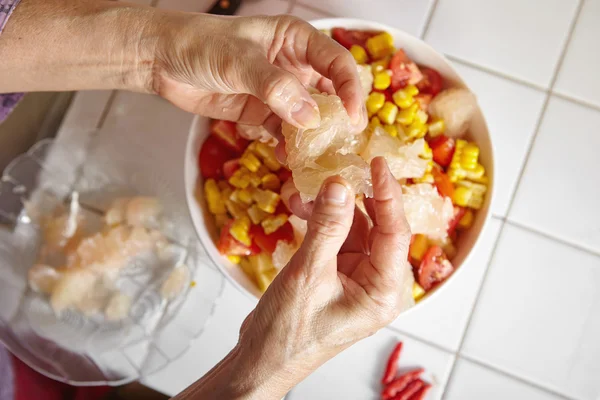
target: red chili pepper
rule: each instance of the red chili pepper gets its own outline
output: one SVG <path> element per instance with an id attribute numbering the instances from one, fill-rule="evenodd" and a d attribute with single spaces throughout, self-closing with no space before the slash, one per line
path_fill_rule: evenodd
<path id="1" fill-rule="evenodd" d="M 421 380 L 420 379 L 412 382 L 401 392 L 392 398 L 392 400 L 408 400 L 414 395 L 422 388 L 424 387 L 425 383 Z"/>
<path id="2" fill-rule="evenodd" d="M 431 387 L 431 385 L 427 383 L 425 383 L 423 387 L 411 397 L 410 396 L 409 400 L 423 400 L 430 389 Z"/>
<path id="3" fill-rule="evenodd" d="M 395 377 L 397 371 L 398 365 L 398 361 L 401 353 L 402 347 L 402 342 L 399 342 L 395 347 L 389 357 L 383 378 L 382 379 L 382 384 L 386 385 L 393 381 Z"/>
<path id="4" fill-rule="evenodd" d="M 382 399 L 386 400 L 392 399 L 396 395 L 402 391 L 412 382 L 418 379 L 420 375 L 424 372 L 424 368 L 419 368 L 414 370 L 410 371 L 395 379 L 387 385 L 382 393 Z"/>

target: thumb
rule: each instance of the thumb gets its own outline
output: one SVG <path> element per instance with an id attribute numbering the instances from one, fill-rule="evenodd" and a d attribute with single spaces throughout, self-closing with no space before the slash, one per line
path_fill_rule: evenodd
<path id="1" fill-rule="evenodd" d="M 283 120 L 299 128 L 316 128 L 320 123 L 320 113 L 317 105 L 304 86 L 294 74 L 270 63 L 266 58 L 261 57 L 252 59 L 246 66 L 247 74 L 242 80 L 248 92 L 268 105 L 271 110 Z"/>
<path id="2" fill-rule="evenodd" d="M 313 271 L 321 269 L 336 257 L 348 235 L 352 224 L 354 212 L 354 192 L 348 188 L 347 184 L 341 177 L 333 177 L 326 180 L 322 186 L 320 192 L 315 200 L 312 214 L 308 220 L 307 232 L 303 242 L 295 257 L 304 267 Z"/>

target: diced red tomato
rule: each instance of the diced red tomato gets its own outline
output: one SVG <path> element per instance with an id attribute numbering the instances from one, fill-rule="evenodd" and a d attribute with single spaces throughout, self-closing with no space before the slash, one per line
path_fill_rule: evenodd
<path id="1" fill-rule="evenodd" d="M 368 39 L 382 32 L 380 31 L 351 30 L 343 28 L 338 27 L 331 30 L 332 38 L 343 46 L 348 49 L 353 45 L 365 46 Z"/>
<path id="2" fill-rule="evenodd" d="M 436 163 L 445 168 L 449 166 L 453 157 L 455 149 L 455 143 L 454 139 L 447 137 L 443 135 L 440 135 L 429 142 L 433 154 L 433 158 Z"/>
<path id="3" fill-rule="evenodd" d="M 466 212 L 466 209 L 462 207 L 458 206 L 454 206 L 454 214 L 453 219 L 449 222 L 448 231 L 447 231 L 449 236 L 453 235 L 457 227 L 459 222 Z"/>
<path id="4" fill-rule="evenodd" d="M 417 84 L 417 87 L 421 93 L 431 94 L 434 98 L 442 89 L 443 85 L 443 79 L 438 71 L 434 69 L 427 67 L 421 67 L 421 72 L 423 76 L 422 80 Z"/>
<path id="5" fill-rule="evenodd" d="M 232 255 L 242 256 L 246 256 L 260 253 L 261 249 L 256 245 L 254 243 L 249 247 L 245 245 L 237 240 L 231 235 L 229 231 L 232 224 L 234 220 L 230 220 L 222 227 L 219 240 L 217 244 L 217 248 L 220 253 L 227 256 Z"/>
<path id="6" fill-rule="evenodd" d="M 424 93 L 420 93 L 414 97 L 417 102 L 418 102 L 420 109 L 426 112 L 428 112 L 428 108 L 431 101 L 433 97 L 432 95 Z"/>
<path id="7" fill-rule="evenodd" d="M 437 283 L 444 281 L 453 272 L 454 268 L 453 266 L 446 256 L 441 247 L 434 245 L 428 249 L 418 269 L 418 275 L 417 279 L 420 286 L 422 286 L 424 290 L 428 291 Z"/>
<path id="8" fill-rule="evenodd" d="M 393 92 L 403 88 L 408 84 L 416 84 L 423 78 L 418 66 L 406 55 L 403 49 L 399 49 L 394 55 L 390 61 L 389 69 L 392 71 L 391 88 Z"/>
<path id="9" fill-rule="evenodd" d="M 251 227 L 250 234 L 254 242 L 262 250 L 270 254 L 274 252 L 278 241 L 282 240 L 288 242 L 292 242 L 294 239 L 294 232 L 291 223 L 287 222 L 278 229 L 278 230 L 270 234 L 266 234 L 261 225 L 254 225 Z"/>
<path id="10" fill-rule="evenodd" d="M 282 184 L 286 182 L 288 179 L 292 177 L 292 172 L 286 168 L 281 168 L 278 172 L 278 177 Z"/>
<path id="11" fill-rule="evenodd" d="M 276 215 L 281 214 L 285 214 L 290 215 L 290 212 L 286 205 L 285 205 L 283 201 L 280 201 L 277 206 L 274 213 Z"/>
<path id="12" fill-rule="evenodd" d="M 225 179 L 229 179 L 240 167 L 240 163 L 239 158 L 229 160 L 224 163 L 223 168 L 223 172 Z"/>
<path id="13" fill-rule="evenodd" d="M 204 179 L 210 179 L 208 178 L 219 179 L 223 178 L 223 167 L 225 162 L 236 156 L 227 148 L 215 136 L 211 135 L 206 138 L 200 150 L 198 161 L 201 174 Z"/>
<path id="14" fill-rule="evenodd" d="M 211 125 L 211 133 L 216 137 L 228 148 L 235 153 L 241 155 L 249 144 L 249 141 L 239 136 L 237 132 L 236 123 L 222 120 L 214 120 Z"/>
<path id="15" fill-rule="evenodd" d="M 441 169 L 436 167 L 432 169 L 432 174 L 434 178 L 434 183 L 438 191 L 441 196 L 448 197 L 452 199 L 454 192 L 454 186 L 447 174 L 444 173 Z"/>

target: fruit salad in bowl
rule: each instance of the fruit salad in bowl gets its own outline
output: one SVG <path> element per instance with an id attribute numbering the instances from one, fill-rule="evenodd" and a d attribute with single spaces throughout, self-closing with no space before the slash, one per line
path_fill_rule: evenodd
<path id="1" fill-rule="evenodd" d="M 232 282 L 254 298 L 258 298 L 299 247 L 306 231 L 306 222 L 292 214 L 281 199 L 281 188 L 291 176 L 303 202 L 314 199 L 323 181 L 329 176 L 341 175 L 357 194 L 357 206 L 361 209 L 363 196 L 371 197 L 370 161 L 379 155 L 385 158 L 393 175 L 403 187 L 405 213 L 413 234 L 408 259 L 413 268 L 412 298 L 418 304 L 449 283 L 475 245 L 487 219 L 493 185 L 493 157 L 489 133 L 476 99 L 446 59 L 420 40 L 393 28 L 360 20 L 328 19 L 312 23 L 350 51 L 356 61 L 369 119 L 368 127 L 362 132 L 354 132 L 339 96 L 311 91 L 321 114 L 321 124 L 317 128 L 300 130 L 284 123 L 282 128 L 287 154 L 286 166 L 277 161 L 274 150 L 275 141 L 262 127 L 250 127 L 226 121 L 212 121 L 199 117 L 195 120 L 186 150 L 185 177 L 188 203 L 195 228 L 210 257 Z"/>

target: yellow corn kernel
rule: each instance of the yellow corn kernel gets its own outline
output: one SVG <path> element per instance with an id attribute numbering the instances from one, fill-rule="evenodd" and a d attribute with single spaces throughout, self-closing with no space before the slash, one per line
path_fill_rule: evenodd
<path id="1" fill-rule="evenodd" d="M 372 129 L 375 129 L 375 127 L 381 126 L 381 122 L 377 116 L 373 116 L 370 121 L 369 123 L 369 127 Z"/>
<path id="2" fill-rule="evenodd" d="M 371 70 L 373 74 L 378 73 L 376 72 L 381 72 L 387 69 L 389 65 L 390 59 L 390 57 L 386 57 L 384 58 L 379 60 L 372 63 L 371 64 Z"/>
<path id="3" fill-rule="evenodd" d="M 428 183 L 432 184 L 436 181 L 435 180 L 432 174 L 427 172 L 420 178 L 414 178 L 414 181 L 417 183 Z"/>
<path id="4" fill-rule="evenodd" d="M 261 226 L 262 226 L 266 234 L 270 234 L 276 231 L 287 222 L 288 218 L 287 214 L 279 214 L 275 216 L 268 216 L 261 222 Z"/>
<path id="5" fill-rule="evenodd" d="M 446 243 L 441 246 L 448 259 L 452 260 L 456 255 L 457 254 L 457 250 L 451 240 L 448 240 Z"/>
<path id="6" fill-rule="evenodd" d="M 409 254 L 412 260 L 419 262 L 421 261 L 425 253 L 429 247 L 429 241 L 426 235 L 420 234 L 415 234 L 409 249 Z"/>
<path id="7" fill-rule="evenodd" d="M 253 282 L 257 283 L 256 279 L 256 275 L 253 267 L 248 257 L 242 257 L 239 265 L 242 270 Z"/>
<path id="8" fill-rule="evenodd" d="M 216 214 L 215 217 L 215 224 L 218 229 L 222 228 L 227 222 L 229 220 L 229 216 L 227 214 L 223 213 L 224 214 Z"/>
<path id="9" fill-rule="evenodd" d="M 474 144 L 461 139 L 456 140 L 456 148 L 448 171 L 448 175 L 451 181 L 456 182 L 465 179 L 469 175 L 472 180 L 481 180 L 486 169 L 478 163 L 479 152 L 479 148 Z"/>
<path id="10" fill-rule="evenodd" d="M 381 109 L 377 113 L 378 118 L 385 124 L 391 125 L 395 122 L 398 112 L 398 107 L 393 103 L 386 101 Z"/>
<path id="11" fill-rule="evenodd" d="M 280 163 L 278 162 L 274 152 L 274 148 L 264 143 L 255 141 L 253 144 L 255 143 L 253 150 L 261 159 L 264 164 L 269 170 L 274 171 L 278 171 L 281 167 Z"/>
<path id="12" fill-rule="evenodd" d="M 255 173 L 250 173 L 248 176 L 250 182 L 251 188 L 257 188 L 261 183 L 261 178 Z"/>
<path id="13" fill-rule="evenodd" d="M 428 126 L 428 131 L 431 138 L 436 137 L 444 133 L 445 129 L 445 122 L 441 119 L 435 119 L 430 122 Z"/>
<path id="14" fill-rule="evenodd" d="M 425 136 L 427 132 L 427 127 L 416 120 L 408 127 L 406 131 L 406 135 L 411 139 L 416 139 L 421 138 Z"/>
<path id="15" fill-rule="evenodd" d="M 252 152 L 247 150 L 242 156 L 240 159 L 240 164 L 246 167 L 249 171 L 254 172 L 258 171 L 258 170 L 261 165 L 261 163 L 259 159 Z"/>
<path id="16" fill-rule="evenodd" d="M 354 58 L 357 64 L 365 64 L 368 58 L 367 54 L 365 50 L 362 46 L 356 45 L 352 45 L 350 49 L 349 50 L 352 55 Z"/>
<path id="17" fill-rule="evenodd" d="M 397 137 L 398 135 L 398 130 L 396 126 L 394 125 L 385 125 L 383 128 L 389 135 L 393 137 Z"/>
<path id="18" fill-rule="evenodd" d="M 252 204 L 252 191 L 247 188 L 245 189 L 241 189 L 237 191 L 238 193 L 238 197 L 240 201 L 248 205 Z"/>
<path id="19" fill-rule="evenodd" d="M 421 154 L 420 153 L 420 157 L 426 159 L 431 160 L 433 156 L 432 150 L 428 143 L 425 140 L 424 143 L 424 148 Z"/>
<path id="20" fill-rule="evenodd" d="M 370 93 L 366 101 L 366 106 L 369 113 L 373 114 L 380 110 L 383 106 L 385 102 L 386 98 L 384 94 L 379 92 L 374 92 Z"/>
<path id="21" fill-rule="evenodd" d="M 458 225 L 461 229 L 467 229 L 471 227 L 474 219 L 474 214 L 472 210 L 467 210 L 463 217 L 459 220 Z"/>
<path id="22" fill-rule="evenodd" d="M 253 194 L 253 198 L 258 208 L 267 213 L 272 214 L 275 210 L 280 200 L 280 196 L 276 193 L 269 190 L 265 190 L 257 189 Z"/>
<path id="23" fill-rule="evenodd" d="M 253 224 L 257 225 L 261 223 L 269 214 L 260 209 L 256 204 L 252 204 L 247 210 L 247 213 Z"/>
<path id="24" fill-rule="evenodd" d="M 419 94 L 419 92 L 418 88 L 414 85 L 408 85 L 402 90 L 406 91 L 407 94 L 414 97 L 415 96 Z"/>
<path id="25" fill-rule="evenodd" d="M 379 72 L 375 74 L 374 75 L 373 87 L 376 89 L 380 90 L 384 90 L 386 89 L 390 86 L 391 82 L 391 77 L 390 73 L 386 70 L 386 71 Z"/>
<path id="26" fill-rule="evenodd" d="M 413 96 L 408 94 L 405 87 L 405 89 L 401 89 L 396 91 L 392 96 L 393 100 L 396 105 L 402 109 L 404 109 L 410 107 L 414 102 L 415 104 L 414 98 Z M 418 103 L 417 106 L 418 108 Z"/>
<path id="27" fill-rule="evenodd" d="M 412 294 L 413 298 L 415 301 L 419 301 L 425 294 L 426 293 L 424 289 L 416 282 L 413 283 Z"/>
<path id="28" fill-rule="evenodd" d="M 414 120 L 417 112 L 419 110 L 419 106 L 415 101 L 414 103 L 410 105 L 410 106 L 399 111 L 397 116 L 396 121 L 397 122 L 406 126 L 410 125 Z"/>
<path id="29" fill-rule="evenodd" d="M 476 166 L 471 170 L 467 170 L 466 173 L 466 179 L 474 181 L 481 179 L 484 176 L 485 172 L 485 168 L 480 164 L 476 164 Z"/>
<path id="30" fill-rule="evenodd" d="M 454 204 L 464 207 L 467 207 L 475 209 L 479 209 L 483 206 L 484 195 L 488 188 L 484 185 L 463 180 L 458 182 L 455 188 L 454 194 L 452 199 Z"/>
<path id="31" fill-rule="evenodd" d="M 262 178 L 267 174 L 271 172 L 270 171 L 265 165 L 261 165 L 255 174 L 259 177 Z"/>
<path id="32" fill-rule="evenodd" d="M 235 189 L 231 194 L 229 198 L 229 200 L 233 202 L 239 206 L 239 208 L 246 210 L 253 200 L 251 198 L 249 203 L 248 203 L 244 201 L 240 198 L 240 194 L 241 190 L 239 189 Z"/>
<path id="33" fill-rule="evenodd" d="M 230 198 L 233 191 L 234 190 L 230 187 L 229 187 L 227 188 L 226 188 L 221 191 L 221 201 L 224 202 Z"/>
<path id="34" fill-rule="evenodd" d="M 380 59 L 390 55 L 394 52 L 394 40 L 392 36 L 386 32 L 382 33 L 368 39 L 366 43 L 367 49 L 370 55 L 374 59 Z"/>
<path id="35" fill-rule="evenodd" d="M 462 153 L 460 159 L 460 165 L 464 168 L 468 170 L 472 170 L 477 166 L 479 154 L 479 148 L 473 144 L 469 143 L 463 148 Z"/>
<path id="36" fill-rule="evenodd" d="M 249 233 L 249 231 L 251 224 L 249 217 L 245 216 L 240 218 L 236 218 L 233 222 L 229 230 L 230 235 L 243 244 L 247 246 L 251 246 L 251 239 Z"/>
<path id="37" fill-rule="evenodd" d="M 249 171 L 247 168 L 243 167 L 234 172 L 234 173 L 229 179 L 229 183 L 233 186 L 237 188 L 245 189 L 250 184 Z"/>
<path id="38" fill-rule="evenodd" d="M 278 191 L 281 187 L 281 183 L 278 176 L 272 173 L 269 173 L 261 178 L 261 184 L 263 189 L 266 189 L 274 191 Z"/>
<path id="39" fill-rule="evenodd" d="M 433 169 L 434 164 L 433 160 L 429 160 L 427 164 L 427 166 L 425 172 L 427 173 L 431 173 Z"/>
<path id="40" fill-rule="evenodd" d="M 245 207 L 240 204 L 233 201 L 229 199 L 228 199 L 226 200 L 225 201 L 225 206 L 230 215 L 236 219 L 245 217 L 247 215 Z"/>
<path id="41" fill-rule="evenodd" d="M 428 114 L 424 111 L 420 109 L 419 108 L 415 115 L 415 119 L 414 122 L 419 124 L 424 125 L 427 123 L 428 119 Z"/>
<path id="42" fill-rule="evenodd" d="M 489 178 L 485 175 L 484 175 L 479 178 L 470 178 L 470 179 L 472 182 L 482 184 L 487 186 L 489 183 Z"/>
<path id="43" fill-rule="evenodd" d="M 221 198 L 221 194 L 218 185 L 214 179 L 207 179 L 204 184 L 204 190 L 205 196 L 209 210 L 213 214 L 221 214 L 227 212 Z"/>
<path id="44" fill-rule="evenodd" d="M 240 264 L 241 260 L 241 256 L 237 255 L 231 255 L 227 256 L 228 260 L 232 263 L 238 265 L 236 264 Z"/>

